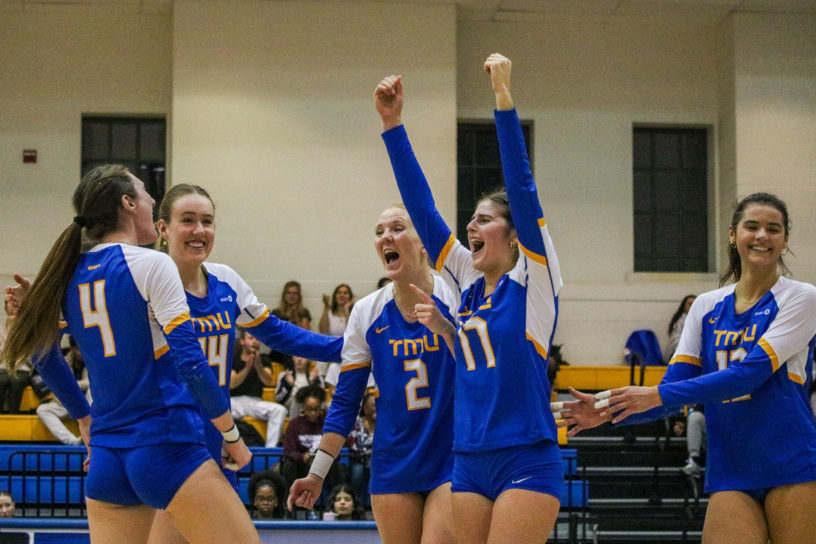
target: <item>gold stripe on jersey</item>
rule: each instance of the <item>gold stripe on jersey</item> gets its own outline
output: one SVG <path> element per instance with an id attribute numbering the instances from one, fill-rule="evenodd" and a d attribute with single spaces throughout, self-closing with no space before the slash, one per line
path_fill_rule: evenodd
<path id="1" fill-rule="evenodd" d="M 775 352 L 768 342 L 763 339 L 765 338 L 761 338 L 756 344 L 763 349 L 769 358 L 771 362 L 772 366 L 774 372 L 779 369 L 780 365 L 777 354 Z"/>
<path id="2" fill-rule="evenodd" d="M 788 370 L 788 376 L 791 381 L 793 381 L 798 384 L 803 385 L 805 384 L 805 379 L 798 375 Z"/>
<path id="3" fill-rule="evenodd" d="M 347 364 L 349 365 L 342 365 L 340 372 L 344 372 L 361 368 L 370 367 L 371 365 L 371 361 L 366 361 L 366 362 Z"/>
<path id="4" fill-rule="evenodd" d="M 242 327 L 247 328 L 255 327 L 268 318 L 270 313 L 268 307 L 263 314 L 259 317 L 248 323 L 243 324 Z"/>
<path id="5" fill-rule="evenodd" d="M 534 346 L 537 352 L 546 360 L 548 357 L 547 350 L 540 344 L 527 332 L 526 337 Z"/>
<path id="6" fill-rule="evenodd" d="M 154 350 L 154 359 L 158 359 L 162 356 L 169 351 L 169 345 L 166 344 L 160 348 L 156 350 Z"/>
<path id="7" fill-rule="evenodd" d="M 549 265 L 546 256 L 535 253 L 529 250 L 519 242 L 519 247 L 523 254 L 532 260 L 545 266 Z"/>
<path id="8" fill-rule="evenodd" d="M 444 266 L 444 263 L 447 257 L 455 242 L 455 237 L 451 234 L 447 242 L 443 247 L 437 260 L 435 264 L 437 271 L 441 272 Z"/>
<path id="9" fill-rule="evenodd" d="M 546 226 L 546 222 L 544 218 L 543 217 L 538 219 L 538 224 L 540 228 L 542 228 Z"/>
<path id="10" fill-rule="evenodd" d="M 189 312 L 184 312 L 169 322 L 163 329 L 164 334 L 170 334 L 175 328 L 184 323 L 190 320 Z"/>
<path id="11" fill-rule="evenodd" d="M 696 366 L 702 367 L 702 360 L 698 357 L 687 355 L 677 355 L 672 358 L 669 363 L 670 365 L 676 363 L 680 362 L 690 364 Z"/>

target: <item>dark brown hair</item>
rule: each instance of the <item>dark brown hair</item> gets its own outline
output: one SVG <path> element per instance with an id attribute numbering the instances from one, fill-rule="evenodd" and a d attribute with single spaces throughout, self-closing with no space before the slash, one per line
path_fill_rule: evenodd
<path id="1" fill-rule="evenodd" d="M 123 165 L 103 165 L 93 169 L 84 175 L 73 195 L 73 205 L 77 215 L 74 220 L 59 236 L 44 261 L 30 290 L 21 303 L 17 318 L 13 320 L 3 352 L 3 358 L 8 364 L 10 369 L 49 349 L 58 339 L 60 313 L 65 291 L 81 255 L 83 227 L 89 240 L 98 240 L 119 228 L 119 211 L 122 207 L 122 198 L 126 195 L 136 199 L 137 194 L 128 170 Z"/>
<path id="2" fill-rule="evenodd" d="M 776 208 L 783 215 L 783 223 L 786 237 L 791 232 L 791 222 L 785 202 L 772 194 L 762 192 L 758 192 L 747 196 L 737 203 L 735 210 L 733 214 L 730 226 L 731 231 L 736 232 L 738 224 L 742 220 L 746 208 L 751 204 L 766 205 Z M 728 252 L 728 267 L 721 277 L 719 285 L 723 286 L 731 281 L 738 282 L 741 276 L 741 261 L 736 245 L 729 243 Z M 787 276 L 790 272 L 780 255 L 778 261 L 778 265 L 782 273 Z"/>

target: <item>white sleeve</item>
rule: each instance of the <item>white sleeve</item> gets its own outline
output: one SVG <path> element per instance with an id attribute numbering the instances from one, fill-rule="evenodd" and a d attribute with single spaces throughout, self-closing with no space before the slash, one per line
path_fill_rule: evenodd
<path id="1" fill-rule="evenodd" d="M 264 319 L 270 314 L 267 305 L 259 301 L 249 285 L 245 281 L 237 272 L 227 265 L 212 263 L 205 263 L 205 268 L 220 280 L 230 285 L 236 293 L 237 299 L 237 305 L 240 311 L 236 319 L 237 324 L 243 327 L 253 326 Z"/>
<path id="2" fill-rule="evenodd" d="M 152 313 L 162 329 L 179 317 L 185 315 L 189 316 L 189 311 L 183 286 L 176 265 L 168 255 L 156 251 L 122 245 L 123 253 L 138 291 L 148 303 Z"/>

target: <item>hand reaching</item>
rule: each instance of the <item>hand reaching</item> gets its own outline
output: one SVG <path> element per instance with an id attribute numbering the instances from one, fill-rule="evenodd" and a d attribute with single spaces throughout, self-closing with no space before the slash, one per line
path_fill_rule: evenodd
<path id="1" fill-rule="evenodd" d="M 574 401 L 560 402 L 551 403 L 551 408 L 556 419 L 560 419 L 557 423 L 558 428 L 568 427 L 567 437 L 574 436 L 583 430 L 595 427 L 611 419 L 611 416 L 606 415 L 606 410 L 603 408 L 594 408 L 597 400 L 596 396 L 578 391 L 570 387 L 569 391 L 572 396 L 578 400 Z"/>
<path id="2" fill-rule="evenodd" d="M 382 80 L 377 86 L 373 95 L 375 106 L 383 122 L 383 132 L 402 124 L 401 120 L 401 116 L 404 100 L 402 80 L 402 76 L 396 75 L 390 75 Z"/>
<path id="3" fill-rule="evenodd" d="M 604 410 L 604 415 L 613 415 L 612 424 L 617 423 L 634 414 L 644 412 L 662 405 L 662 400 L 657 387 L 627 386 L 622 388 L 611 390 L 608 402 L 608 409 Z"/>
<path id="4" fill-rule="evenodd" d="M 27 278 L 18 274 L 14 274 L 13 278 L 17 285 L 9 286 L 5 286 L 5 306 L 8 317 L 16 316 L 19 311 L 20 305 L 23 299 L 31 287 L 31 281 Z"/>

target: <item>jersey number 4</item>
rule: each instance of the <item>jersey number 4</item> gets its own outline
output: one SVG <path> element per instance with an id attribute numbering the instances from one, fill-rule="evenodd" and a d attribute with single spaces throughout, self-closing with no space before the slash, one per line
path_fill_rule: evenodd
<path id="1" fill-rule="evenodd" d="M 78 284 L 80 307 L 83 319 L 83 324 L 85 328 L 98 327 L 101 335 L 104 354 L 105 357 L 116 356 L 116 349 L 115 342 L 106 305 L 105 290 L 105 280 L 98 280 L 93 283 L 93 290 L 90 283 Z"/>
<path id="2" fill-rule="evenodd" d="M 217 375 L 220 387 L 227 384 L 226 368 L 227 366 L 227 357 L 229 342 L 229 334 L 219 335 L 199 338 L 200 343 L 203 351 L 207 357 L 209 365 L 217 367 Z"/>

